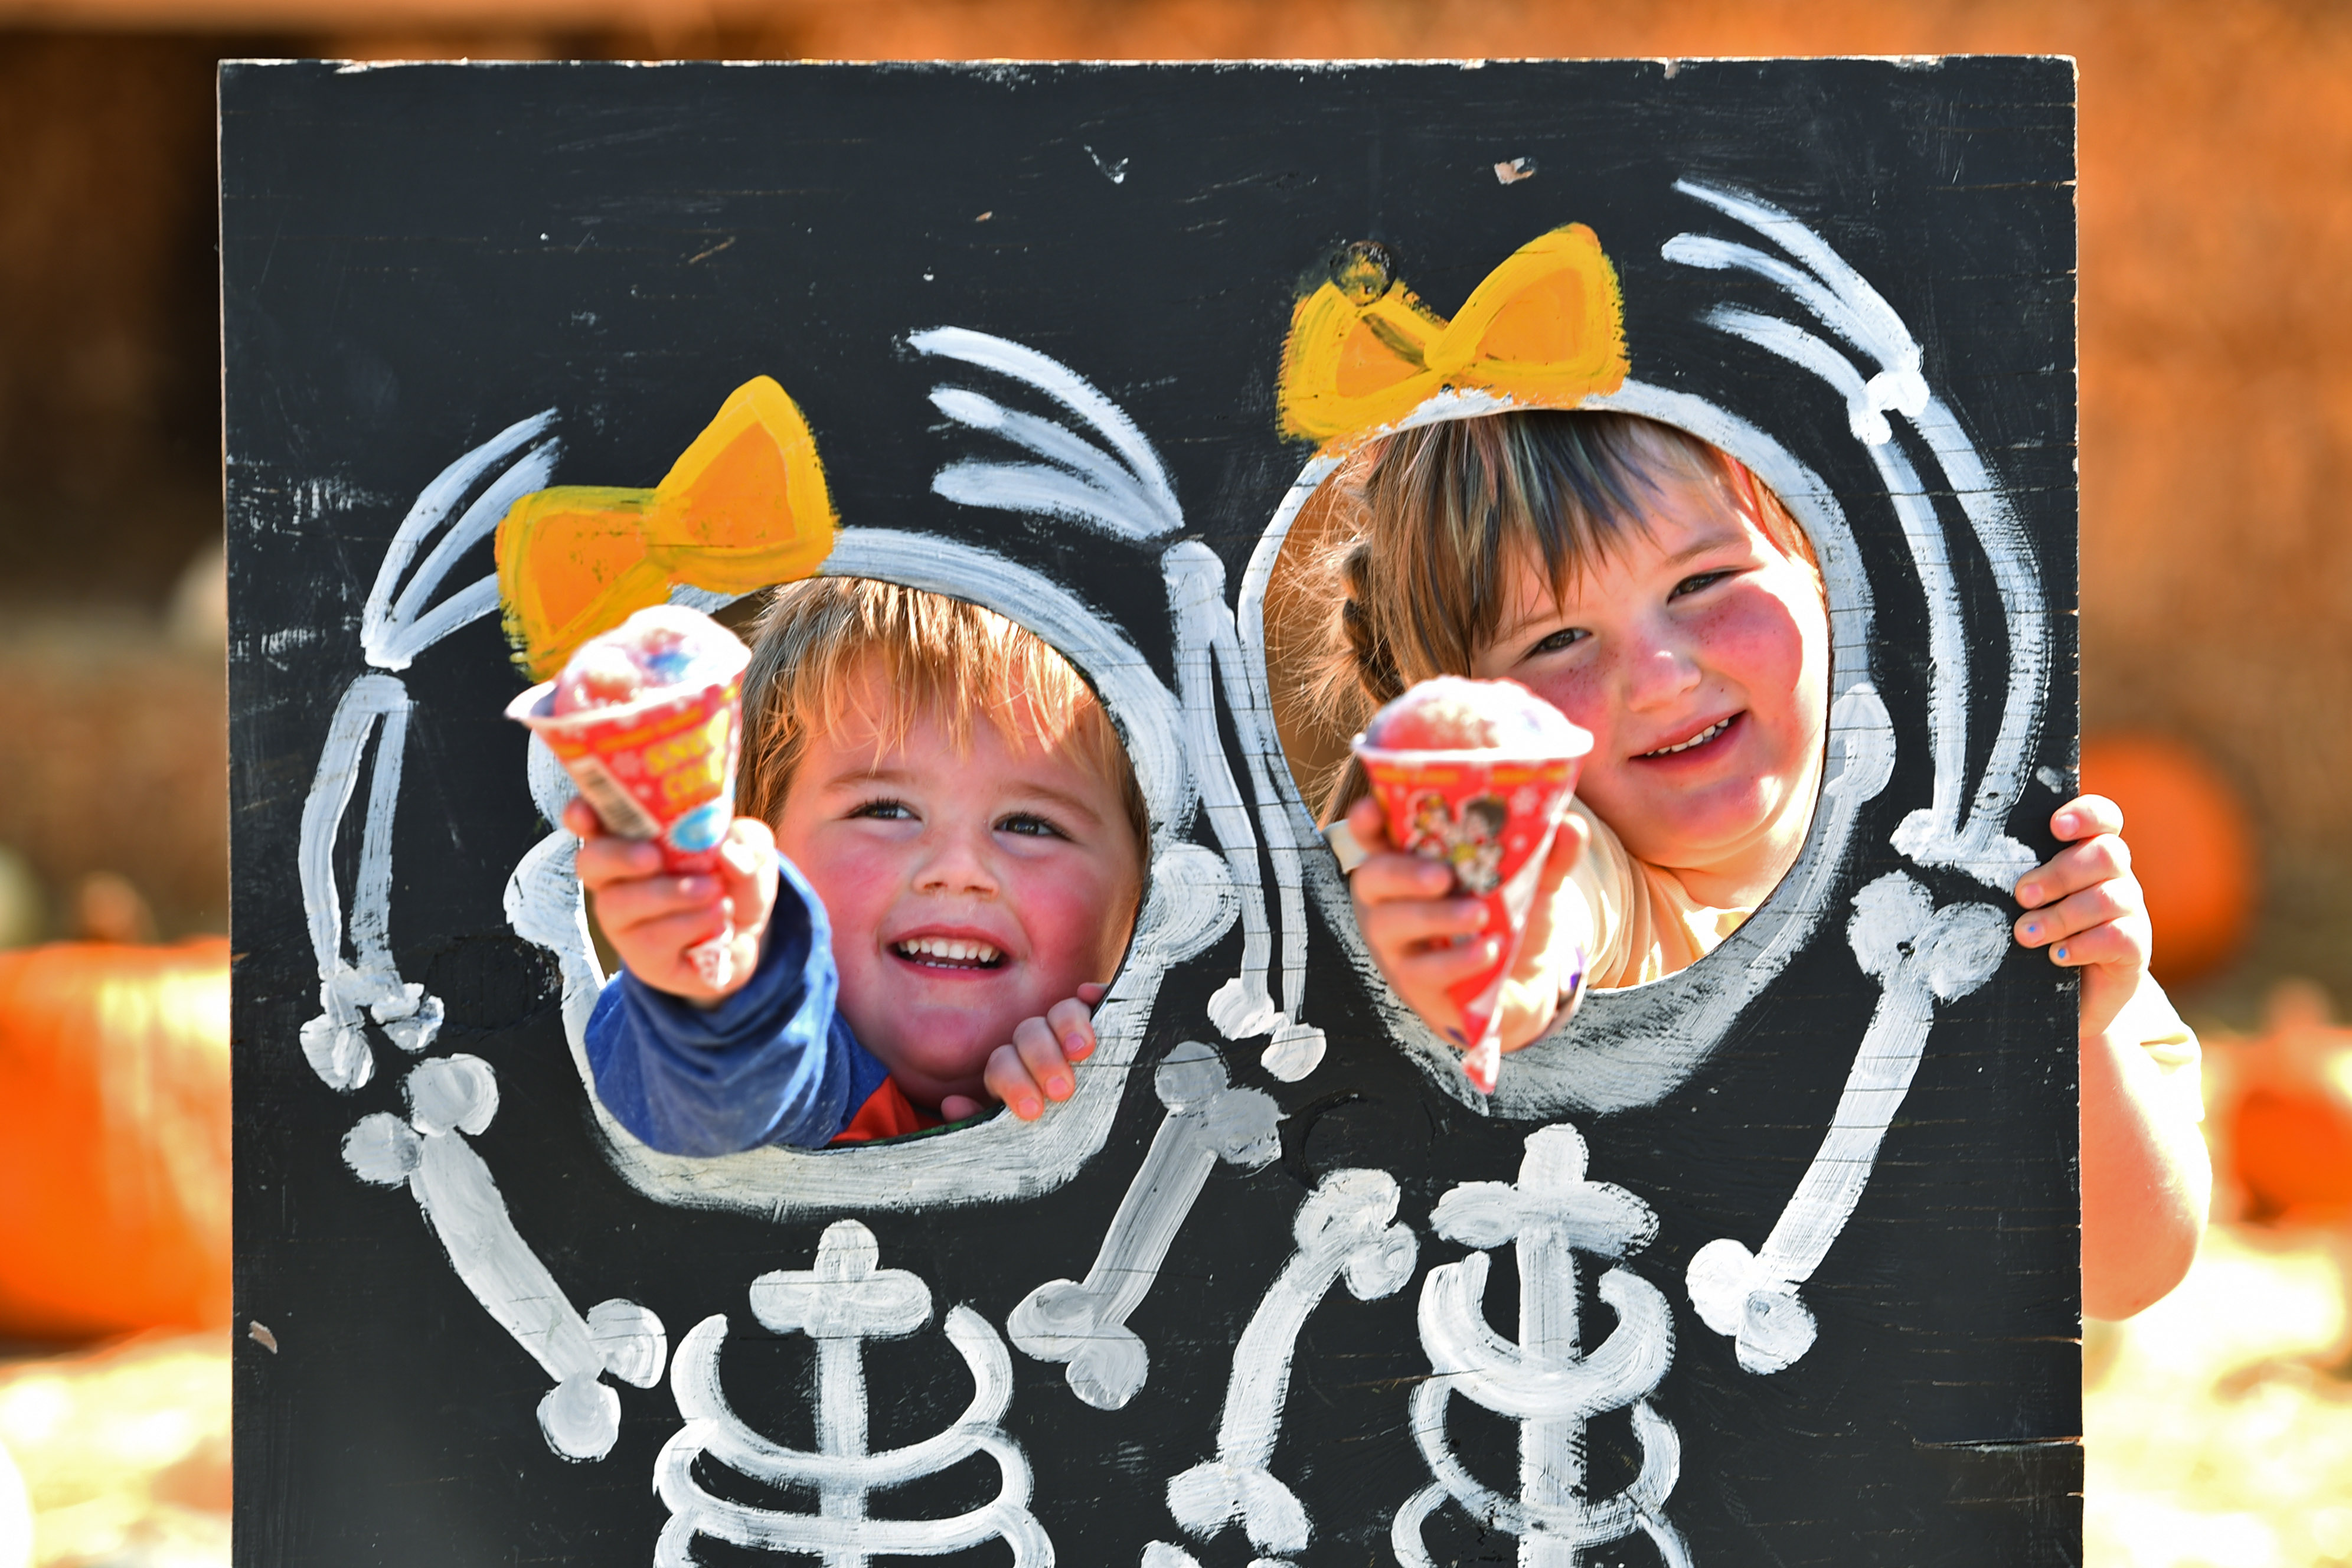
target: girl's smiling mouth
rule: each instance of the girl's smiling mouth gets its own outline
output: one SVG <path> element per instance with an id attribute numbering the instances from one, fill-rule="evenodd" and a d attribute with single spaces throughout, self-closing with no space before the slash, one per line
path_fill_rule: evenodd
<path id="1" fill-rule="evenodd" d="M 982 940 L 928 935 L 907 938 L 890 944 L 890 950 L 898 959 L 928 969 L 969 972 L 1000 969 L 1005 961 L 1001 950 Z"/>
<path id="2" fill-rule="evenodd" d="M 1636 755 L 1634 760 L 1643 761 L 1659 760 L 1688 752 L 1713 743 L 1729 731 L 1741 715 L 1734 713 L 1714 722 L 1681 742 Z"/>

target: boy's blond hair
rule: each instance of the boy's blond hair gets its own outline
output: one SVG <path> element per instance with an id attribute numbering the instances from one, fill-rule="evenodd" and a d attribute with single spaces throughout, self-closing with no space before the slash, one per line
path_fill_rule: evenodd
<path id="1" fill-rule="evenodd" d="M 1532 549 L 1556 595 L 1562 595 L 1592 562 L 1616 557 L 1631 537 L 1647 537 L 1646 503 L 1669 479 L 1718 487 L 1784 553 L 1821 573 L 1811 542 L 1780 500 L 1737 459 L 1685 431 L 1644 417 L 1611 412 L 1525 410 L 1445 421 L 1397 433 L 1362 450 L 1335 479 L 1354 525 L 1325 561 L 1334 608 L 1326 645 L 1330 653 L 1314 685 L 1315 704 L 1339 734 L 1359 731 L 1375 710 L 1419 681 L 1442 674 L 1465 675 L 1509 608 L 1512 569 L 1522 550 Z M 1334 780 L 1326 816 L 1337 816 L 1365 789 L 1352 763 Z"/>
<path id="2" fill-rule="evenodd" d="M 975 714 L 991 723 L 1015 748 L 1065 749 L 1118 793 L 1140 858 L 1150 846 L 1148 813 L 1125 749 L 1098 698 L 1066 659 L 1031 632 L 995 612 L 938 594 L 862 578 L 815 578 L 774 588 L 757 623 L 744 684 L 744 724 L 737 810 L 774 824 L 812 733 L 836 729 L 853 717 L 872 727 L 881 746 L 898 744 L 919 714 L 937 716 L 959 751 L 969 744 Z M 871 659 L 890 700 L 888 712 L 864 712 L 856 701 Z"/>

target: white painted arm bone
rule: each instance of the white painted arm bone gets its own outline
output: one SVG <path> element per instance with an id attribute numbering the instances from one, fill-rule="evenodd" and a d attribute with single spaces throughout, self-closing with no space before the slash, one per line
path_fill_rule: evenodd
<path id="1" fill-rule="evenodd" d="M 310 1067 L 331 1089 L 352 1091 L 370 1081 L 375 1067 L 364 1024 L 372 1016 L 400 1047 L 416 1052 L 430 1043 L 443 1019 L 442 1003 L 400 977 L 388 943 L 393 821 L 399 791 L 411 701 L 403 683 L 390 675 L 370 674 L 354 679 L 337 705 L 302 813 L 298 847 L 298 874 L 320 986 L 322 1014 L 301 1026 L 299 1042 Z M 333 863 L 337 842 L 371 735 L 376 742 L 348 934 L 355 957 L 344 958 L 345 923 Z"/>
<path id="2" fill-rule="evenodd" d="M 1685 1274 L 1692 1304 L 1710 1328 L 1735 1339 L 1739 1363 L 1752 1373 L 1776 1373 L 1800 1359 L 1814 1342 L 1817 1325 L 1797 1291 L 1822 1262 L 1866 1189 L 1885 1134 L 1907 1093 L 1932 1026 L 1934 1003 L 1964 997 L 1982 985 L 1999 967 L 2010 942 L 2009 920 L 1990 904 L 1957 904 L 1937 910 L 1926 889 L 1899 871 L 1881 878 L 1857 893 L 1847 932 L 1858 962 L 1884 987 L 1826 1137 L 1759 1254 L 1727 1237 L 1710 1241 L 1695 1255 Z"/>
<path id="3" fill-rule="evenodd" d="M 412 1069 L 404 1084 L 411 1113 L 406 1121 L 382 1111 L 362 1119 L 343 1140 L 343 1158 L 360 1178 L 382 1185 L 407 1184 L 458 1276 L 490 1314 L 558 1383 L 538 1406 L 541 1430 L 551 1450 L 572 1460 L 602 1459 L 618 1437 L 619 1397 L 600 1381 L 604 1372 L 644 1388 L 659 1382 L 667 1351 L 665 1330 L 652 1311 L 625 1300 L 602 1301 L 583 1318 L 515 1227 L 488 1166 L 459 1133 L 481 1133 L 499 1109 L 495 1077 L 488 1063 L 470 1055 L 429 1058 Z"/>
<path id="4" fill-rule="evenodd" d="M 1177 642 L 1178 676 L 1190 749 L 1210 826 L 1223 851 L 1239 895 L 1244 940 L 1240 972 L 1213 993 L 1206 1009 L 1211 1021 L 1228 1040 L 1270 1034 L 1261 1064 L 1278 1079 L 1297 1082 L 1319 1066 L 1326 1045 L 1321 1030 L 1298 1020 L 1306 967 L 1306 922 L 1299 853 L 1269 769 L 1271 715 L 1261 710 L 1244 668 L 1232 611 L 1225 603 L 1223 560 L 1198 542 L 1171 544 L 1161 558 Z M 1263 826 L 1282 911 L 1284 1000 L 1278 1007 L 1269 989 L 1272 936 L 1260 868 L 1256 827 Z M 1257 809 L 1254 816 L 1226 761 L 1218 724 L 1218 697 L 1222 693 L 1244 752 Z"/>
<path id="5" fill-rule="evenodd" d="M 1035 1288 L 1013 1311 L 1006 1325 L 1013 1342 L 1034 1359 L 1067 1363 L 1066 1382 L 1081 1400 L 1100 1409 L 1119 1409 L 1132 1398 L 1149 1376 L 1149 1353 L 1125 1321 L 1149 1294 L 1168 1250 L 1215 1164 L 1220 1161 L 1254 1170 L 1279 1154 L 1278 1108 L 1262 1090 L 1231 1088 L 1223 1062 L 1211 1047 L 1188 1040 L 1172 1047 L 1155 1071 L 1155 1086 L 1167 1113 L 1108 1229 L 1084 1284 L 1058 1279 Z"/>
<path id="6" fill-rule="evenodd" d="M 1296 1495 L 1267 1470 L 1278 1437 L 1297 1342 L 1307 1317 L 1340 1279 L 1359 1300 L 1391 1296 L 1412 1277 L 1419 1252 L 1412 1230 L 1394 1221 L 1400 1194 L 1394 1179 L 1381 1171 L 1352 1169 L 1329 1173 L 1303 1202 L 1293 1225 L 1297 1248 L 1259 1304 L 1235 1346 L 1219 1434 L 1217 1456 L 1171 1479 L 1167 1489 L 1169 1510 L 1181 1528 L 1203 1542 L 1237 1521 L 1260 1550 L 1291 1553 L 1304 1549 L 1311 1537 L 1310 1521 Z"/>

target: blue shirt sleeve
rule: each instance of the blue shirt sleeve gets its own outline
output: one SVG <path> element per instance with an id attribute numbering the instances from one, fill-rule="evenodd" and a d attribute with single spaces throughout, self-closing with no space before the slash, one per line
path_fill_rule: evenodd
<path id="1" fill-rule="evenodd" d="M 856 1041 L 836 1009 L 837 978 L 824 906 L 791 862 L 779 856 L 780 886 L 757 969 L 744 986 L 715 1008 L 705 1009 L 646 985 L 625 969 L 601 994 L 586 1030 L 586 1049 L 599 1097 L 616 1120 L 640 1141 L 663 1152 L 707 1157 L 772 1144 L 814 1149 L 830 1142 L 887 1077 L 887 1068 Z"/>

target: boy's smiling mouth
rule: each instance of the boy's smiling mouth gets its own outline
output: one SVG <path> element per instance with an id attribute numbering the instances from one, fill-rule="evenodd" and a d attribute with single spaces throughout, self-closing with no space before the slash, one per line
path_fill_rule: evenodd
<path id="1" fill-rule="evenodd" d="M 990 970 L 1001 967 L 1004 961 L 1001 951 L 989 943 L 976 940 L 925 936 L 904 939 L 891 945 L 891 951 L 900 959 L 929 968 L 965 971 Z"/>
<path id="2" fill-rule="evenodd" d="M 1710 743 L 1725 733 L 1740 715 L 1735 713 L 1717 721 L 1682 742 L 1650 752 L 1636 754 L 1636 760 L 1662 759 L 1688 752 Z"/>

